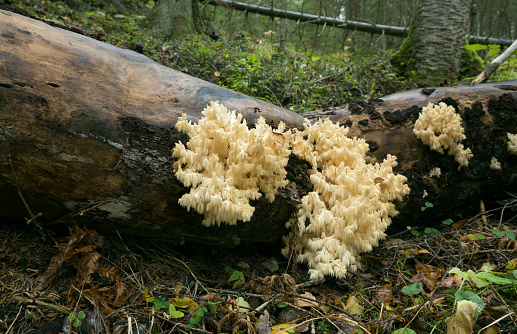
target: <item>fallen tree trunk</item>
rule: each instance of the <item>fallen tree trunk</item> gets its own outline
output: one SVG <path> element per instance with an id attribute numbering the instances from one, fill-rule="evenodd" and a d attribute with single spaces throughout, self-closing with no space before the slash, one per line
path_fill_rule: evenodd
<path id="1" fill-rule="evenodd" d="M 118 231 L 140 236 L 166 238 L 176 241 L 188 241 L 232 245 L 234 233 L 244 240 L 263 242 L 279 242 L 286 231 L 284 226 L 307 187 L 306 165 L 293 157 L 288 165 L 290 185 L 278 192 L 274 204 L 258 199 L 252 221 L 234 226 L 202 227 L 200 215 L 187 211 L 178 204 L 179 197 L 187 191 L 173 176 L 171 151 L 176 141 L 187 139 L 173 128 L 179 116 L 185 112 L 192 121 L 198 120 L 204 107 L 213 99 L 244 115 L 250 125 L 263 115 L 269 124 L 276 125 L 283 120 L 289 127 L 301 127 L 304 119 L 301 115 L 220 87 L 160 65 L 137 53 L 119 48 L 9 12 L 0 10 L 0 181 L 1 220 L 23 225 L 29 207 L 33 214 L 41 213 L 40 222 L 45 225 L 76 222 L 101 231 Z M 388 153 L 397 155 L 400 165 L 398 172 L 407 175 L 412 192 L 398 207 L 401 212 L 395 222 L 408 225 L 428 212 L 422 213 L 420 207 L 426 202 L 434 203 L 433 216 L 456 209 L 495 191 L 499 192 L 515 183 L 517 158 L 508 155 L 506 148 L 506 132 L 517 133 L 516 118 L 517 81 L 503 83 L 427 90 L 416 90 L 389 96 L 378 101 L 354 103 L 346 107 L 307 114 L 307 118 L 327 117 L 351 127 L 351 134 L 364 137 L 370 142 L 372 156 L 381 161 Z M 443 100 L 456 106 L 463 116 L 467 135 L 466 146 L 472 149 L 474 156 L 469 166 L 460 170 L 452 157 L 432 152 L 412 135 L 412 126 L 422 105 Z M 502 163 L 502 170 L 496 171 L 489 168 L 492 155 Z M 433 166 L 442 168 L 441 178 L 429 178 L 428 173 Z M 18 186 L 26 201 L 26 206 L 18 193 Z"/>

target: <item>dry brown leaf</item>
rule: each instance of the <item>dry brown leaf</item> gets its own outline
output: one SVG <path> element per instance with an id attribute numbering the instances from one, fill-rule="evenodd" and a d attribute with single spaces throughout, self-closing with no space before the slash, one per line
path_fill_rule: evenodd
<path id="1" fill-rule="evenodd" d="M 462 281 L 461 277 L 459 280 L 456 276 L 455 278 L 456 274 L 453 276 L 444 278 L 442 281 L 441 286 L 448 288 L 459 288 L 461 285 Z"/>
<path id="2" fill-rule="evenodd" d="M 293 305 L 300 307 L 314 307 L 316 308 L 320 305 L 316 302 L 305 299 L 306 298 L 311 299 L 316 300 L 316 299 L 310 292 L 306 292 L 300 295 L 300 296 L 305 298 L 296 298 L 294 300 Z"/>
<path id="3" fill-rule="evenodd" d="M 447 334 L 472 334 L 475 320 L 474 321 L 474 316 L 478 308 L 477 304 L 471 301 L 466 300 L 458 301 L 457 306 L 456 314 L 454 316 L 446 318 L 445 320 L 447 324 Z"/>
<path id="4" fill-rule="evenodd" d="M 424 264 L 418 264 L 415 266 L 417 273 L 422 275 L 423 279 L 422 281 L 426 288 L 430 291 L 434 290 L 439 281 L 443 274 L 443 270 L 439 268 L 430 265 Z"/>
<path id="5" fill-rule="evenodd" d="M 376 293 L 378 301 L 383 302 L 389 303 L 393 298 L 391 287 L 391 284 L 385 284 L 384 287 L 376 291 Z"/>

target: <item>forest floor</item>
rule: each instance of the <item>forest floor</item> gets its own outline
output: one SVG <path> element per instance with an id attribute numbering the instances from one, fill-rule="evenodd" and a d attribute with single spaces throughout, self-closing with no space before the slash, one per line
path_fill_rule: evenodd
<path id="1" fill-rule="evenodd" d="M 513 222 L 517 201 L 511 200 L 503 203 L 493 203 L 493 209 L 455 222 L 448 220 L 436 228 L 414 229 L 390 236 L 371 252 L 363 255 L 363 268 L 341 280 L 330 278 L 318 281 L 309 281 L 306 266 L 289 263 L 280 253 L 281 245 L 238 244 L 232 249 L 195 244 L 173 245 L 164 241 L 129 238 L 117 234 L 102 236 L 93 231 L 71 226 L 69 234 L 58 237 L 49 232 L 35 229 L 16 230 L 6 226 L 0 226 L 0 331 L 10 333 L 232 333 L 458 333 L 517 333 L 515 308 L 517 301 L 517 253 L 516 226 Z M 456 316 L 459 300 L 470 300 L 478 306 L 479 315 Z M 458 326 L 458 331 L 450 331 L 451 326 Z"/>
<path id="2" fill-rule="evenodd" d="M 315 282 L 309 280 L 306 265 L 294 266 L 280 254 L 280 245 L 237 244 L 231 249 L 195 244 L 175 245 L 159 240 L 146 240 L 117 235 L 99 235 L 94 231 L 73 227 L 59 235 L 29 227 L 25 230 L 14 229 L 0 221 L 0 332 L 13 333 L 225 333 L 377 333 L 422 333 L 517 333 L 517 248 L 515 214 L 517 200 L 489 204 L 490 209 L 437 223 L 435 227 L 415 228 L 390 236 L 371 252 L 362 256 L 363 269 L 340 280 L 330 278 Z M 325 90 L 312 83 L 327 83 L 303 68 L 300 61 L 300 85 L 291 91 L 282 90 L 277 99 L 293 104 L 299 103 L 297 111 L 305 111 L 322 106 L 320 99 L 330 100 L 329 94 L 342 97 L 345 91 L 353 98 L 363 98 L 375 86 L 375 94 L 383 95 L 392 92 L 387 89 L 407 89 L 408 82 L 397 82 L 389 68 L 366 66 L 363 71 L 370 73 L 369 83 L 360 86 L 364 76 L 344 77 L 349 69 L 323 75 L 337 80 Z M 134 47 L 139 45 L 165 62 L 179 64 L 171 50 L 153 49 L 156 45 L 137 39 L 137 15 L 118 15 L 125 31 L 110 34 L 98 33 L 99 38 L 120 39 L 119 46 Z M 60 2 L 42 1 L 30 8 L 25 0 L 22 7 L 56 24 L 78 23 L 85 14 L 75 14 Z M 89 22 L 96 27 L 115 23 L 105 11 L 87 12 Z M 455 317 L 463 299 L 476 303 L 479 313 L 474 317 L 468 312 Z M 226 80 L 220 79 L 227 64 L 220 62 L 221 69 L 207 75 L 228 85 L 237 72 L 233 71 Z M 313 104 L 308 102 L 310 89 L 323 91 Z M 379 90 L 381 79 L 391 84 L 386 90 Z M 281 88 L 294 87 L 295 82 L 278 83 Z M 252 56 L 242 66 L 258 65 Z M 342 82 L 355 85 L 354 92 Z M 135 40 L 127 42 L 127 35 L 133 35 Z M 221 53 L 222 58 L 235 56 Z M 197 58 L 184 55 L 190 61 Z M 336 98 L 334 104 L 344 103 Z"/>

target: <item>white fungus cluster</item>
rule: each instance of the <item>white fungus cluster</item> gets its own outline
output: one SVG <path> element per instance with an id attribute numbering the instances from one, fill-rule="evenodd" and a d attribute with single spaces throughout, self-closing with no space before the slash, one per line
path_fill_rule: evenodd
<path id="1" fill-rule="evenodd" d="M 390 155 L 380 164 L 368 164 L 364 157 L 369 148 L 363 139 L 347 137 L 349 129 L 333 123 L 327 119 L 311 126 L 307 120 L 304 132 L 297 131 L 284 134 L 291 143 L 293 153 L 308 161 L 312 166 L 311 180 L 315 189 L 303 198 L 297 221 L 300 235 L 296 247 L 299 261 L 308 263 L 311 280 L 327 276 L 344 277 L 348 268 L 355 271 L 359 263 L 361 252 L 369 251 L 386 236 L 384 232 L 390 223 L 392 217 L 398 213 L 392 201 L 398 199 L 409 193 L 409 187 L 405 184 L 406 178 L 401 175 L 394 175 L 392 168 L 397 165 L 396 157 Z M 289 250 L 285 248 L 281 251 L 286 255 Z"/>
<path id="2" fill-rule="evenodd" d="M 502 168 L 500 162 L 494 157 L 492 157 L 491 160 L 490 168 L 494 170 L 501 170 Z"/>
<path id="3" fill-rule="evenodd" d="M 509 141 L 508 142 L 508 151 L 512 154 L 517 155 L 517 134 L 506 133 Z"/>
<path id="4" fill-rule="evenodd" d="M 441 175 L 441 169 L 438 167 L 434 167 L 436 168 L 431 169 L 429 175 L 429 177 L 434 177 L 439 178 Z"/>
<path id="5" fill-rule="evenodd" d="M 250 205 L 249 200 L 261 198 L 261 191 L 271 203 L 274 199 L 277 189 L 287 185 L 285 168 L 290 151 L 283 141 L 278 141 L 275 134 L 261 116 L 254 129 L 248 129 L 246 121 L 242 119 L 242 115 L 228 109 L 217 102 L 212 102 L 202 113 L 204 117 L 196 124 L 187 121 L 185 113 L 180 117 L 176 125 L 178 130 L 188 134 L 190 139 L 185 147 L 182 143 L 177 143 L 173 151 L 173 156 L 177 158 L 174 167 L 176 178 L 187 187 L 191 187 L 190 191 L 180 198 L 179 203 L 190 211 L 191 207 L 204 216 L 203 226 L 219 225 L 223 222 L 233 225 L 239 220 L 249 221 L 254 213 L 254 207 Z M 283 123 L 278 129 L 283 132 Z"/>
<path id="6" fill-rule="evenodd" d="M 418 119 L 415 123 L 413 131 L 415 135 L 433 150 L 443 154 L 445 149 L 449 149 L 449 155 L 452 155 L 459 164 L 459 168 L 463 166 L 468 166 L 469 160 L 473 156 L 470 149 L 464 149 L 464 145 L 459 143 L 466 138 L 463 127 L 461 125 L 461 116 L 455 112 L 454 107 L 445 105 L 442 101 L 438 106 L 431 103 L 422 109 Z"/>

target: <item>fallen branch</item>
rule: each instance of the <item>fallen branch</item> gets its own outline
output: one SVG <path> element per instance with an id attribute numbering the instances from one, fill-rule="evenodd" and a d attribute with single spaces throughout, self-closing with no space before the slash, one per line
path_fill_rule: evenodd
<path id="1" fill-rule="evenodd" d="M 517 40 L 515 40 L 510 46 L 507 50 L 506 50 L 499 56 L 490 63 L 485 68 L 479 75 L 476 79 L 474 83 L 477 84 L 481 83 L 487 80 L 500 65 L 514 53 L 517 49 Z"/>

